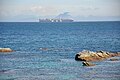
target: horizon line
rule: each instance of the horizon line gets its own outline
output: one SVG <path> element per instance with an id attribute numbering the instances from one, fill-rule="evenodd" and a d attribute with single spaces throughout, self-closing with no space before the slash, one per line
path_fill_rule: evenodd
<path id="1" fill-rule="evenodd" d="M 67 22 L 67 23 L 80 22 L 120 22 L 120 20 L 93 20 L 91 21 L 79 21 Z M 38 21 L 0 21 L 0 23 L 5 22 L 12 22 L 10 23 L 15 22 L 32 22 L 41 23 Z M 63 22 L 54 22 L 57 23 L 65 23 Z M 55 23 L 53 22 L 48 22 L 51 23 Z M 44 23 L 44 22 L 43 21 L 43 23 Z"/>

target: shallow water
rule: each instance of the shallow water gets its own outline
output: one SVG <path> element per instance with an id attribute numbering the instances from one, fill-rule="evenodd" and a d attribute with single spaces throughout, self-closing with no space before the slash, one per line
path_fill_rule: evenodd
<path id="1" fill-rule="evenodd" d="M 112 52 L 120 51 L 120 22 L 80 22 L 82 23 L 77 22 L 73 22 L 74 23 L 22 23 L 0 23 L 0 47 L 9 47 L 13 49 L 15 51 L 8 53 L 0 53 L 0 80 L 118 80 L 120 79 L 120 57 L 116 57 L 119 59 L 118 61 L 109 61 L 109 59 L 106 60 L 93 62 L 97 66 L 88 67 L 82 66 L 82 62 L 76 61 L 74 59 L 75 54 L 80 51 L 85 49 L 94 51 L 99 50 L 103 50 L 107 51 Z"/>

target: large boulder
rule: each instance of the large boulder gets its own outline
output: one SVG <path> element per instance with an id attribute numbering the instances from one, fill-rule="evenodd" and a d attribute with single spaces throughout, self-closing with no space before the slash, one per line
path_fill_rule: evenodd
<path id="1" fill-rule="evenodd" d="M 0 48 L 0 52 L 12 52 L 13 50 L 9 48 Z"/>
<path id="2" fill-rule="evenodd" d="M 83 51 L 76 54 L 75 59 L 76 60 L 85 61 L 89 61 L 102 60 L 106 58 L 108 58 L 114 56 L 114 54 L 104 51 L 97 51 L 95 52 L 87 50 L 83 50 Z"/>

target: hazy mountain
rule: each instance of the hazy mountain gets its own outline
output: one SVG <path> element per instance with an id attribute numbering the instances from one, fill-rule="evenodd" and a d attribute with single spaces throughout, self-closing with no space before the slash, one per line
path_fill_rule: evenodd
<path id="1" fill-rule="evenodd" d="M 54 18 L 61 18 L 65 19 L 68 18 L 72 18 L 72 16 L 68 13 L 70 12 L 65 12 L 61 14 L 60 14 Z"/>

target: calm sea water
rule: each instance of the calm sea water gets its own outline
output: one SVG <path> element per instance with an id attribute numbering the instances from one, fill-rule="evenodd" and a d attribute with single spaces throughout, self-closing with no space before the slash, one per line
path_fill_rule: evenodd
<path id="1" fill-rule="evenodd" d="M 103 50 L 107 51 L 112 52 L 120 51 L 120 22 L 84 22 L 62 23 L 16 23 L 18 22 L 11 23 L 1 22 L 0 25 L 0 47 L 7 47 L 11 48 L 15 51 L 14 52 L 6 53 L 0 53 L 0 80 L 120 80 L 120 61 L 120 57 L 116 57 L 119 59 L 118 61 L 110 61 L 108 60 L 92 62 L 98 65 L 92 67 L 88 67 L 82 66 L 82 62 L 74 60 L 75 54 L 83 50 L 90 50 L 94 51 L 99 50 Z"/>

